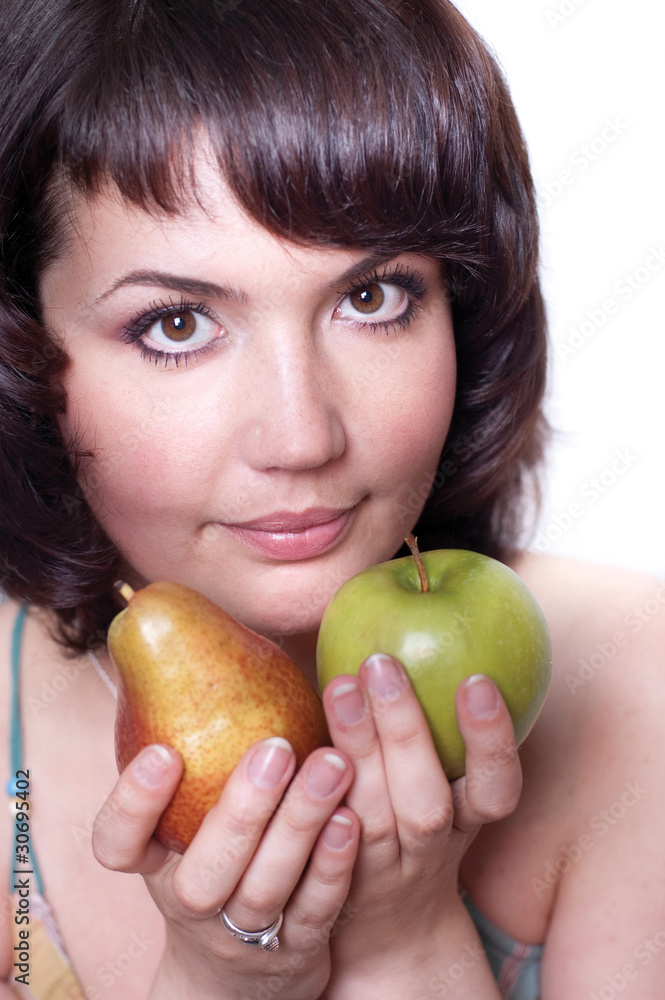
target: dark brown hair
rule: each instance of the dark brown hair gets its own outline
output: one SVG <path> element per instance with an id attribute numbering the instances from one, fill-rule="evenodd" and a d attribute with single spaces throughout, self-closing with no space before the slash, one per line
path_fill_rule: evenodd
<path id="1" fill-rule="evenodd" d="M 226 180 L 246 211 L 275 234 L 307 245 L 422 253 L 441 259 L 451 293 L 459 372 L 454 417 L 437 476 L 415 530 L 422 548 L 457 545 L 507 560 L 520 543 L 523 521 L 547 431 L 541 408 L 546 368 L 545 321 L 537 277 L 537 221 L 527 153 L 505 81 L 485 45 L 449 0 L 3 0 L 0 28 L 0 94 L 0 363 L 0 584 L 9 595 L 56 610 L 62 639 L 73 652 L 99 640 L 116 608 L 111 595 L 121 556 L 97 525 L 76 482 L 77 455 L 67 455 L 54 417 L 66 404 L 58 379 L 67 360 L 41 323 L 38 287 L 41 272 L 61 252 L 67 234 L 63 219 L 67 191 L 93 195 L 112 180 L 125 198 L 149 210 L 178 212 L 192 189 L 191 153 L 201 126 L 208 131 Z M 414 494 L 412 515 L 425 499 Z"/>

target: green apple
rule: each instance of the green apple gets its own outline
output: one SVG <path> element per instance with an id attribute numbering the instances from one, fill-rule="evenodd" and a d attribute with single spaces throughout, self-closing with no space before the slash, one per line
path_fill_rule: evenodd
<path id="1" fill-rule="evenodd" d="M 414 554 L 372 566 L 347 581 L 338 590 L 324 612 L 317 643 L 317 670 L 321 691 L 336 675 L 357 674 L 362 661 L 375 652 L 387 653 L 402 661 L 422 706 L 447 777 L 452 781 L 465 773 L 465 748 L 457 723 L 454 702 L 457 686 L 467 677 L 480 672 L 495 680 L 512 718 L 517 746 L 523 741 L 531 729 L 544 702 L 551 676 L 551 649 L 548 629 L 542 611 L 530 591 L 515 573 L 499 561 L 468 550 L 434 550 L 420 554 L 412 535 L 406 538 Z"/>

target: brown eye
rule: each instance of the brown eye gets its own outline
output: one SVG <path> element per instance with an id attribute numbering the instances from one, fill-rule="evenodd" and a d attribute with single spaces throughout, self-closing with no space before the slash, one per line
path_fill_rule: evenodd
<path id="1" fill-rule="evenodd" d="M 359 312 L 366 314 L 371 314 L 379 310 L 384 303 L 385 297 L 381 284 L 373 283 L 358 289 L 349 296 L 349 300 L 352 306 Z"/>
<path id="2" fill-rule="evenodd" d="M 362 329 L 377 328 L 386 328 L 387 323 L 391 329 L 395 324 L 401 324 L 410 309 L 408 293 L 405 289 L 388 281 L 384 282 L 366 281 L 368 282 L 348 292 L 336 308 L 334 317 L 346 323 L 352 323 Z"/>
<path id="3" fill-rule="evenodd" d="M 161 321 L 161 328 L 166 337 L 173 341 L 183 342 L 193 336 L 197 328 L 197 318 L 195 314 L 191 312 L 184 312 L 165 316 Z"/>

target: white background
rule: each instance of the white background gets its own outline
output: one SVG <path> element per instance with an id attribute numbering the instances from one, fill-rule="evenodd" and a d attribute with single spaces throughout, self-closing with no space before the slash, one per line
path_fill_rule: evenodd
<path id="1" fill-rule="evenodd" d="M 665 577 L 665 534 L 662 510 L 665 493 L 665 466 L 663 386 L 665 375 L 665 203 L 665 78 L 663 54 L 665 11 L 654 0 L 636 0 L 628 6 L 617 0 L 458 0 L 457 6 L 486 39 L 504 69 L 528 145 L 539 198 L 542 234 L 542 281 L 548 309 L 551 344 L 549 415 L 558 432 L 550 454 L 545 501 L 534 548 L 629 567 Z"/>

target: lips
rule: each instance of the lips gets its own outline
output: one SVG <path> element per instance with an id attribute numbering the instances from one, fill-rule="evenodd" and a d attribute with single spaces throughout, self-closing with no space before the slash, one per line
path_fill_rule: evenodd
<path id="1" fill-rule="evenodd" d="M 327 523 L 347 512 L 351 508 L 336 509 L 316 507 L 300 512 L 280 511 L 272 513 L 263 518 L 250 521 L 234 523 L 232 527 L 282 533 L 283 532 L 300 532 L 312 527 Z"/>
<path id="2" fill-rule="evenodd" d="M 282 560 L 296 560 L 314 557 L 327 551 L 347 533 L 358 505 L 347 509 L 314 508 L 301 512 L 277 511 L 263 518 L 236 524 L 220 524 L 221 528 L 230 533 L 242 543 L 266 556 Z"/>

